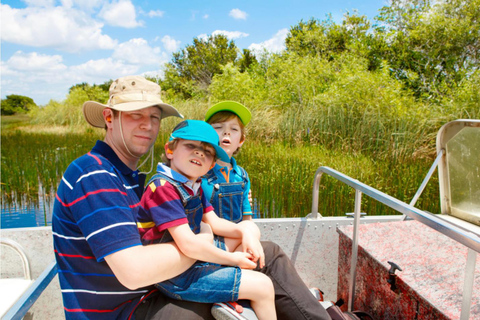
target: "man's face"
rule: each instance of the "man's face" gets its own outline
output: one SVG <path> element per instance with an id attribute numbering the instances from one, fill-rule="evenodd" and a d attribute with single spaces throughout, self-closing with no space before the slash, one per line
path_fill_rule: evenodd
<path id="1" fill-rule="evenodd" d="M 147 153 L 154 143 L 159 132 L 161 119 L 161 110 L 157 107 L 153 106 L 151 107 L 129 112 L 121 112 L 118 116 L 113 118 L 113 125 L 112 140 L 115 147 L 116 151 L 128 159 L 132 158 L 131 152 L 135 156 L 140 157 Z M 130 152 L 130 153 L 125 149 L 125 144 Z M 122 140 L 122 131 L 124 142 Z"/>
<path id="2" fill-rule="evenodd" d="M 180 139 L 172 153 L 166 152 L 167 159 L 170 159 L 170 165 L 171 169 L 183 175 L 193 182 L 194 182 L 200 177 L 207 173 L 215 159 L 215 150 L 211 145 L 197 141 Z"/>

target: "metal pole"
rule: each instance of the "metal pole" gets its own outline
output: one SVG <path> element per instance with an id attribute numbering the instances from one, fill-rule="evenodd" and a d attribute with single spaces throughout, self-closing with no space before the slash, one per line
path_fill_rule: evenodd
<path id="1" fill-rule="evenodd" d="M 356 269 L 358 253 L 358 237 L 360 221 L 361 207 L 361 202 L 362 192 L 356 189 L 355 192 L 355 200 L 354 219 L 354 223 L 352 243 L 352 251 L 351 262 L 350 275 L 349 292 L 348 311 L 352 311 L 354 302 L 355 290 Z"/>
<path id="2" fill-rule="evenodd" d="M 463 293 L 461 312 L 460 319 L 463 320 L 468 320 L 470 316 L 470 309 L 472 298 L 473 287 L 474 281 L 474 277 L 476 261 L 477 254 L 474 250 L 469 248 L 468 250 L 467 261 L 465 269 L 465 275 Z"/>
<path id="3" fill-rule="evenodd" d="M 438 153 L 438 154 L 434 162 L 428 172 L 421 185 L 414 196 L 410 203 L 411 206 L 415 206 L 415 205 L 417 201 L 431 177 L 439 162 L 444 154 L 444 149 L 441 149 Z M 406 218 L 406 216 L 404 213 L 404 217 Z"/>

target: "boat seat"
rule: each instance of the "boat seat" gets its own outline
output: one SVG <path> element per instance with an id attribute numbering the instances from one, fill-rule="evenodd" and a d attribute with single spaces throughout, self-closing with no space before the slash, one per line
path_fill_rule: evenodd
<path id="1" fill-rule="evenodd" d="M 23 248 L 18 243 L 10 239 L 0 238 L 0 245 L 10 247 L 20 256 L 22 263 L 24 278 L 4 278 L 0 279 L 0 318 L 4 316 L 8 311 L 19 299 L 33 283 L 31 276 L 29 261 L 27 257 L 24 252 Z"/>

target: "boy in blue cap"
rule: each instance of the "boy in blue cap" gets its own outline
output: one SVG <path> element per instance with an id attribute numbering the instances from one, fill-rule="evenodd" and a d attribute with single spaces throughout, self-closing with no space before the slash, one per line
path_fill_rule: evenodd
<path id="1" fill-rule="evenodd" d="M 253 271 L 262 253 L 257 251 L 261 246 L 256 235 L 252 235 L 249 228 L 218 217 L 203 194 L 200 177 L 207 173 L 217 159 L 226 162 L 230 160 L 227 153 L 220 147 L 218 135 L 210 125 L 203 121 L 189 120 L 182 122 L 174 128 L 170 140 L 165 146 L 165 163 L 158 165 L 157 172 L 148 183 L 140 205 L 137 217 L 137 224 L 144 244 L 174 241 L 182 253 L 191 258 L 198 260 L 193 266 L 175 278 L 156 284 L 157 288 L 166 295 L 176 299 L 208 303 L 246 299 L 251 301 L 251 305 L 259 319 L 276 319 L 273 284 L 267 276 L 259 272 Z M 211 233 L 204 231 L 210 228 L 213 233 L 229 240 L 231 250 L 224 251 L 213 244 Z M 264 262 L 260 258 L 260 268 Z"/>

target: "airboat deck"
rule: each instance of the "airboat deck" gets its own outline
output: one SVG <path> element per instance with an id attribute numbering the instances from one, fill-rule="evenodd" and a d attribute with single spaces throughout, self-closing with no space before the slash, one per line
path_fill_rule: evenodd
<path id="1" fill-rule="evenodd" d="M 398 200 L 328 167 L 322 167 L 317 170 L 313 185 L 311 213 L 306 218 L 254 219 L 262 233 L 262 239 L 277 242 L 295 264 L 297 270 L 307 286 L 320 288 L 325 294 L 325 299 L 335 301 L 341 298 L 348 303 L 342 308 L 350 310 L 360 309 L 369 312 L 377 319 L 480 319 L 480 263 L 478 255 L 480 251 L 480 162 L 480 120 L 458 120 L 442 127 L 437 138 L 437 158 L 410 204 Z M 36 319 L 64 319 L 62 300 L 54 262 L 51 227 L 2 230 L 1 236 L 19 243 L 30 261 L 32 276 L 36 280 L 2 319 L 21 319 L 27 312 L 32 313 Z M 318 190 L 323 173 L 329 175 L 355 189 L 355 205 L 353 217 L 322 217 L 318 210 Z M 440 178 L 441 214 L 432 214 L 413 207 L 437 165 Z M 398 211 L 402 215 L 388 216 L 361 216 L 361 195 L 368 196 Z M 1 250 L 2 278 L 19 278 L 19 262 L 14 253 Z M 392 270 L 390 262 L 402 270 Z"/>

